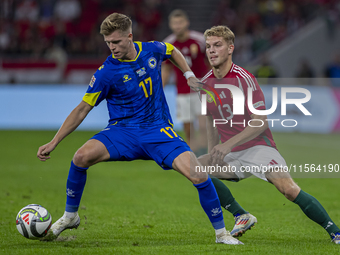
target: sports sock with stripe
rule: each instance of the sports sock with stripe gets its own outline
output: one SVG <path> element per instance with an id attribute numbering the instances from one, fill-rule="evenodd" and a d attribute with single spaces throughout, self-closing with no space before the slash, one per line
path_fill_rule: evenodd
<path id="1" fill-rule="evenodd" d="M 231 213 L 235 216 L 247 213 L 239 204 L 235 199 L 231 193 L 231 192 L 227 186 L 220 180 L 216 177 L 210 176 L 212 181 L 214 185 L 220 201 L 222 207 L 229 211 Z"/>
<path id="2" fill-rule="evenodd" d="M 300 192 L 293 202 L 297 204 L 305 214 L 306 216 L 323 227 L 330 235 L 333 233 L 340 232 L 340 230 L 336 225 L 331 219 L 326 211 L 316 198 L 307 193 L 302 190 Z"/>
<path id="3" fill-rule="evenodd" d="M 77 212 L 79 207 L 80 202 L 85 185 L 87 176 L 87 169 L 89 168 L 84 168 L 76 166 L 72 160 L 67 181 L 66 190 L 67 197 L 66 202 L 66 206 L 65 211 L 68 212 Z"/>
<path id="4" fill-rule="evenodd" d="M 223 229 L 225 226 L 222 212 L 219 199 L 214 186 L 209 176 L 208 180 L 202 183 L 198 184 L 194 184 L 194 185 L 197 189 L 199 194 L 199 199 L 202 207 L 207 215 L 215 230 L 219 229 Z"/>

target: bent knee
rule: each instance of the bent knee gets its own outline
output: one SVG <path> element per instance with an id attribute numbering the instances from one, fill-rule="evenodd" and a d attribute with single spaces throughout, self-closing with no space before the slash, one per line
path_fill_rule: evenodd
<path id="1" fill-rule="evenodd" d="M 81 149 L 79 149 L 75 154 L 73 158 L 73 162 L 76 166 L 83 167 L 87 167 L 91 166 L 91 161 L 89 153 L 86 153 L 86 151 Z"/>

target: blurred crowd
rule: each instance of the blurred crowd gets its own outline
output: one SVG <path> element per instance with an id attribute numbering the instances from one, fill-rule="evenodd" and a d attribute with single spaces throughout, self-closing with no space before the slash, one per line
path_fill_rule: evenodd
<path id="1" fill-rule="evenodd" d="M 221 0 L 215 16 L 214 25 L 222 24 L 227 25 L 234 31 L 236 36 L 235 43 L 238 49 L 232 58 L 241 65 L 258 56 L 265 51 L 299 29 L 311 20 L 317 16 L 323 16 L 331 22 L 339 22 L 340 2 L 336 0 L 242 0 L 238 1 L 226 0 Z"/>
<path id="2" fill-rule="evenodd" d="M 167 23 L 169 0 L 0 0 L 0 56 L 8 59 L 23 58 L 37 59 L 42 58 L 53 59 L 62 62 L 73 57 L 79 58 L 100 57 L 105 57 L 110 53 L 99 32 L 99 27 L 103 19 L 112 12 L 121 12 L 131 17 L 133 21 L 134 39 L 142 41 L 161 40 L 159 30 L 163 21 Z M 244 65 L 253 59 L 261 55 L 271 47 L 296 31 L 317 16 L 323 16 L 329 24 L 330 32 L 332 32 L 332 24 L 339 22 L 340 12 L 340 1 L 334 0 L 220 0 L 212 20 L 207 22 L 207 26 L 216 25 L 227 25 L 235 32 L 237 49 L 234 54 L 233 59 L 238 65 Z M 277 71 L 264 58 L 262 65 L 257 72 L 257 77 L 279 77 Z M 314 73 L 307 61 L 301 60 L 300 69 L 296 72 L 296 77 L 314 77 Z M 339 60 L 337 59 L 326 67 L 324 73 L 326 77 L 339 75 Z"/>
<path id="3" fill-rule="evenodd" d="M 99 56 L 102 54 L 107 55 L 109 52 L 99 32 L 99 27 L 103 19 L 112 12 L 121 12 L 130 16 L 134 23 L 135 38 L 139 40 L 153 40 L 158 27 L 161 23 L 162 15 L 162 0 L 62 0 L 0 0 L 0 53 L 13 56 L 26 56 L 38 58 L 52 51 L 64 50 L 69 56 Z"/>

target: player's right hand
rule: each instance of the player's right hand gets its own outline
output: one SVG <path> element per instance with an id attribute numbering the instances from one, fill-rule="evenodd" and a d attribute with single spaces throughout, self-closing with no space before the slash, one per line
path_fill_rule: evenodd
<path id="1" fill-rule="evenodd" d="M 40 147 L 39 148 L 37 153 L 37 157 L 42 161 L 47 161 L 45 160 L 50 159 L 50 152 L 51 152 L 55 149 L 55 145 L 51 144 L 53 143 L 49 143 L 44 145 Z"/>
<path id="2" fill-rule="evenodd" d="M 199 88 L 202 88 L 204 84 L 201 82 L 195 77 L 190 77 L 187 81 L 187 82 L 191 89 L 192 89 L 197 92 L 201 89 Z"/>

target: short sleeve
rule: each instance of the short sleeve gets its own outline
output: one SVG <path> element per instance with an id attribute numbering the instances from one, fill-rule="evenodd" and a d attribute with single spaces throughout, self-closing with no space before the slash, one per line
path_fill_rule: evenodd
<path id="1" fill-rule="evenodd" d="M 152 49 L 152 51 L 159 53 L 163 55 L 162 59 L 163 61 L 171 57 L 172 53 L 174 49 L 174 46 L 171 44 L 166 42 L 162 42 L 154 41 L 149 44 L 149 47 L 153 48 Z"/>
<path id="2" fill-rule="evenodd" d="M 92 77 L 90 81 L 89 86 L 84 96 L 83 95 L 83 100 L 87 103 L 92 106 L 98 106 L 101 101 L 105 99 L 108 94 L 109 88 L 107 79 L 105 79 L 104 71 L 100 70 L 97 70 L 97 71 Z"/>

